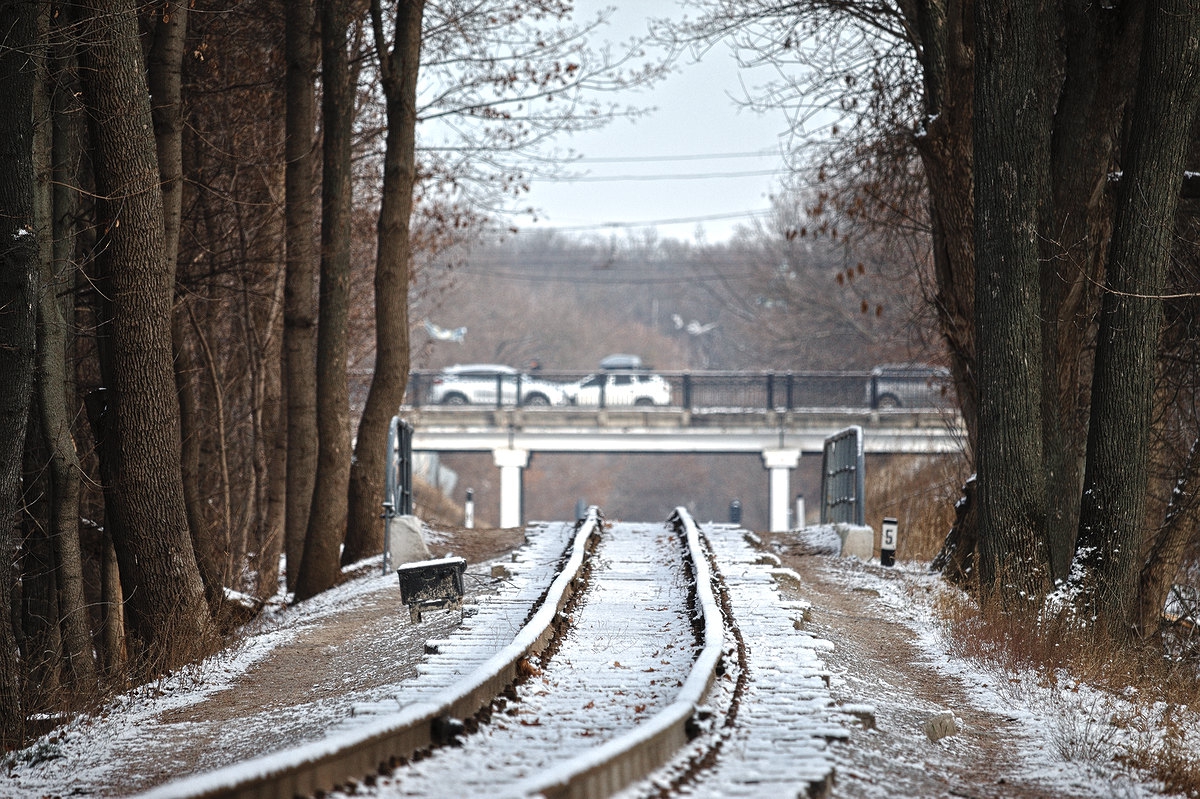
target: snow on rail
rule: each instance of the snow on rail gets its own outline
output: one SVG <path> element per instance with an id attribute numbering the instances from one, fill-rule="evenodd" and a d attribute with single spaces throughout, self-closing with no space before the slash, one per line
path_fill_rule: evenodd
<path id="1" fill-rule="evenodd" d="M 747 650 L 746 689 L 736 702 L 736 723 L 729 729 L 718 728 L 693 742 L 668 766 L 619 794 L 623 797 L 659 795 L 664 786 L 674 784 L 674 777 L 686 770 L 696 750 L 717 750 L 715 762 L 677 787 L 673 795 L 719 799 L 734 796 L 826 796 L 833 782 L 834 764 L 827 742 L 848 739 L 848 731 L 840 724 L 828 686 L 829 672 L 820 655 L 833 645 L 802 630 L 808 604 L 781 600 L 778 585 L 783 580 L 800 580 L 793 571 L 779 568 L 777 559 L 753 549 L 746 540 L 754 535 L 733 525 L 708 523 L 701 527 L 723 577 L 733 618 Z M 714 746 L 713 737 L 720 738 L 720 747 Z"/>
<path id="2" fill-rule="evenodd" d="M 682 527 L 694 580 L 698 610 L 703 619 L 703 646 L 682 687 L 671 704 L 627 734 L 573 757 L 520 786 L 518 795 L 528 795 L 584 797 L 610 795 L 666 763 L 689 741 L 688 727 L 712 685 L 723 650 L 723 618 L 712 591 L 712 575 L 694 523 L 683 507 L 676 510 L 670 521 Z"/>
<path id="3" fill-rule="evenodd" d="M 551 775 L 567 784 L 568 795 L 604 796 L 670 758 L 679 743 L 667 741 L 667 749 L 618 745 L 645 740 L 644 729 L 654 728 L 658 712 L 675 704 L 682 689 L 692 677 L 698 652 L 703 648 L 692 560 L 678 531 L 660 523 L 617 523 L 607 526 L 593 556 L 585 592 L 566 612 L 570 620 L 553 646 L 553 654 L 536 662 L 537 671 L 516 687 L 506 702 L 495 707 L 488 723 L 453 747 L 441 747 L 420 760 L 353 792 L 355 796 L 525 796 L 535 793 L 561 794 L 565 786 L 542 786 L 540 776 Z M 709 603 L 710 618 L 716 606 Z"/>
<path id="4" fill-rule="evenodd" d="M 291 797 L 317 793 L 377 771 L 379 766 L 429 745 L 436 725 L 444 718 L 468 718 L 516 679 L 519 663 L 546 645 L 557 613 L 574 591 L 574 582 L 583 564 L 588 540 L 599 533 L 602 520 L 594 507 L 576 531 L 570 558 L 549 588 L 539 609 L 514 637 L 491 638 L 508 644 L 491 649 L 475 647 L 476 656 L 484 656 L 465 677 L 452 673 L 436 675 L 431 690 L 396 712 L 380 715 L 350 729 L 334 732 L 322 740 L 162 785 L 139 795 L 144 799 L 194 799 L 214 797 Z"/>

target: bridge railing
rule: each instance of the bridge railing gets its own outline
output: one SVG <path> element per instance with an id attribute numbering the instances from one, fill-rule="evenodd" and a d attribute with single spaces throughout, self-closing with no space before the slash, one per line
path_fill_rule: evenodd
<path id="1" fill-rule="evenodd" d="M 538 370 L 527 374 L 507 375 L 491 381 L 487 391 L 479 392 L 488 399 L 467 401 L 467 405 L 499 407 L 542 405 L 525 399 L 531 395 L 524 387 L 539 383 L 562 388 L 563 393 L 551 405 L 573 405 L 584 409 L 630 405 L 699 409 L 785 410 L 815 408 L 871 408 L 880 395 L 874 383 L 875 377 L 869 371 L 815 372 L 643 371 L 611 374 L 629 376 L 631 380 L 621 385 L 606 384 L 596 391 L 595 376 L 609 373 Z M 414 407 L 444 403 L 445 392 L 437 390 L 443 374 L 436 370 L 414 370 L 410 376 L 405 404 Z M 950 404 L 944 387 L 931 378 L 916 376 L 902 403 L 907 409 L 946 408 Z M 590 384 L 591 390 L 579 389 Z"/>

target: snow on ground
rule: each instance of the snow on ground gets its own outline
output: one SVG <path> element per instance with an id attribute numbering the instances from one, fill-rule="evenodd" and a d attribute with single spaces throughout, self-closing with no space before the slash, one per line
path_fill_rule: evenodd
<path id="1" fill-rule="evenodd" d="M 192 708 L 233 687 L 237 681 L 281 648 L 332 616 L 358 608 L 393 586 L 395 577 L 381 577 L 377 567 L 369 574 L 348 582 L 298 606 L 287 607 L 280 600 L 269 607 L 238 645 L 199 664 L 114 698 L 96 716 L 83 716 L 43 737 L 32 746 L 8 756 L 6 779 L 0 779 L 0 797 L 46 796 L 111 785 L 122 762 L 139 753 L 156 750 L 163 733 L 160 719 Z M 283 722 L 267 713 L 242 717 L 229 726 L 240 736 L 269 737 Z M 279 686 L 280 693 L 287 693 L 287 686 Z"/>
<path id="2" fill-rule="evenodd" d="M 813 605 L 810 633 L 833 642 L 834 650 L 822 654 L 831 678 L 836 717 L 851 730 L 849 739 L 830 743 L 838 774 L 833 795 L 855 799 L 898 796 L 1157 797 L 1166 796 L 1160 786 L 1116 764 L 1114 756 L 1162 737 L 1168 727 L 1180 731 L 1180 744 L 1190 758 L 1200 755 L 1200 723 L 1188 708 L 1140 707 L 1133 696 L 1110 696 L 1063 675 L 1049 686 L 1033 672 L 1007 675 L 952 655 L 953 648 L 935 611 L 939 592 L 950 590 L 927 571 L 927 564 L 903 562 L 891 569 L 853 559 L 791 554 L 776 538 L 774 551 L 801 574 L 800 586 L 779 590 L 783 599 L 809 600 Z M 346 649 L 376 645 L 357 639 L 319 641 L 304 653 L 314 671 L 333 664 L 303 690 L 311 696 L 288 702 L 289 682 L 276 685 L 277 706 L 272 698 L 255 697 L 257 709 L 232 706 L 233 718 L 211 719 L 211 710 L 250 672 L 274 663 L 282 651 L 315 635 L 344 612 L 386 611 L 395 602 L 395 576 L 381 576 L 377 569 L 297 607 L 272 606 L 240 645 L 199 665 L 114 699 L 96 716 L 78 719 L 8 758 L 0 776 L 0 797 L 60 796 L 75 793 L 126 795 L 163 780 L 161 775 L 211 768 L 233 761 L 246 742 L 277 735 L 282 744 L 297 739 L 316 717 L 344 713 L 347 705 L 378 702 L 395 693 L 399 670 L 374 686 L 355 688 L 362 678 Z M 230 742 L 199 763 L 186 746 L 164 745 L 164 730 L 170 725 L 173 735 L 227 736 Z M 937 711 L 951 710 L 957 718 L 960 734 L 930 742 L 921 727 Z M 399 639 L 387 640 L 392 619 L 375 621 L 371 640 L 381 639 L 370 655 L 385 667 L 402 668 L 385 662 L 403 644 Z M 441 622 L 424 622 L 408 631 L 415 643 L 448 635 L 444 613 Z M 860 720 L 873 714 L 875 729 Z M 129 777 L 145 769 L 141 781 Z"/>
<path id="3" fill-rule="evenodd" d="M 1120 797 L 1167 797 L 1160 784 L 1119 765 L 1116 758 L 1162 734 L 1162 719 L 1172 711 L 1165 707 L 1140 712 L 1129 694 L 1116 697 L 1062 675 L 1050 686 L 1032 670 L 1010 674 L 954 655 L 945 624 L 934 610 L 940 592 L 955 592 L 923 563 L 905 562 L 892 569 L 854 559 L 814 558 L 814 567 L 847 595 L 858 595 L 859 614 L 893 621 L 908 629 L 915 653 L 913 666 L 928 672 L 938 688 L 899 681 L 886 662 L 856 663 L 834 659 L 834 695 L 874 707 L 878 729 L 857 731 L 848 747 L 838 748 L 841 789 L 835 795 L 859 797 L 931 796 L 936 792 L 920 778 L 934 776 L 948 786 L 937 795 L 963 795 L 965 784 L 973 796 Z M 932 743 L 917 724 L 941 710 L 954 712 L 960 733 Z M 1195 714 L 1187 724 L 1190 752 L 1200 753 Z M 855 643 L 830 634 L 834 641 L 849 649 Z M 908 740 L 886 741 L 888 734 Z"/>

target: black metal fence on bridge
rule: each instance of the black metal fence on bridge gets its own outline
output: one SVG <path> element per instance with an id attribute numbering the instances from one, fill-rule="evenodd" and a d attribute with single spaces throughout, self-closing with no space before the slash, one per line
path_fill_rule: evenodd
<path id="1" fill-rule="evenodd" d="M 929 367 L 909 368 L 901 373 L 883 370 L 835 372 L 675 372 L 644 370 L 583 372 L 520 371 L 462 367 L 438 371 L 415 371 L 410 375 L 406 404 L 415 407 L 436 405 L 441 406 L 511 407 L 568 406 L 598 408 L 629 406 L 745 410 L 783 410 L 817 408 L 948 408 L 952 403 L 946 371 Z"/>

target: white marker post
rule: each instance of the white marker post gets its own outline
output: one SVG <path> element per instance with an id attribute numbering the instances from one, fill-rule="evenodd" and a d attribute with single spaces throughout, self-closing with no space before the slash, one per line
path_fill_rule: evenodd
<path id="1" fill-rule="evenodd" d="M 464 506 L 464 528 L 469 529 L 474 529 L 474 524 L 475 506 L 473 489 L 468 488 L 466 492 L 466 500 Z"/>
<path id="2" fill-rule="evenodd" d="M 881 535 L 881 549 L 880 562 L 882 566 L 893 566 L 895 562 L 895 551 L 897 546 L 898 530 L 897 518 L 885 517 L 882 522 Z"/>

